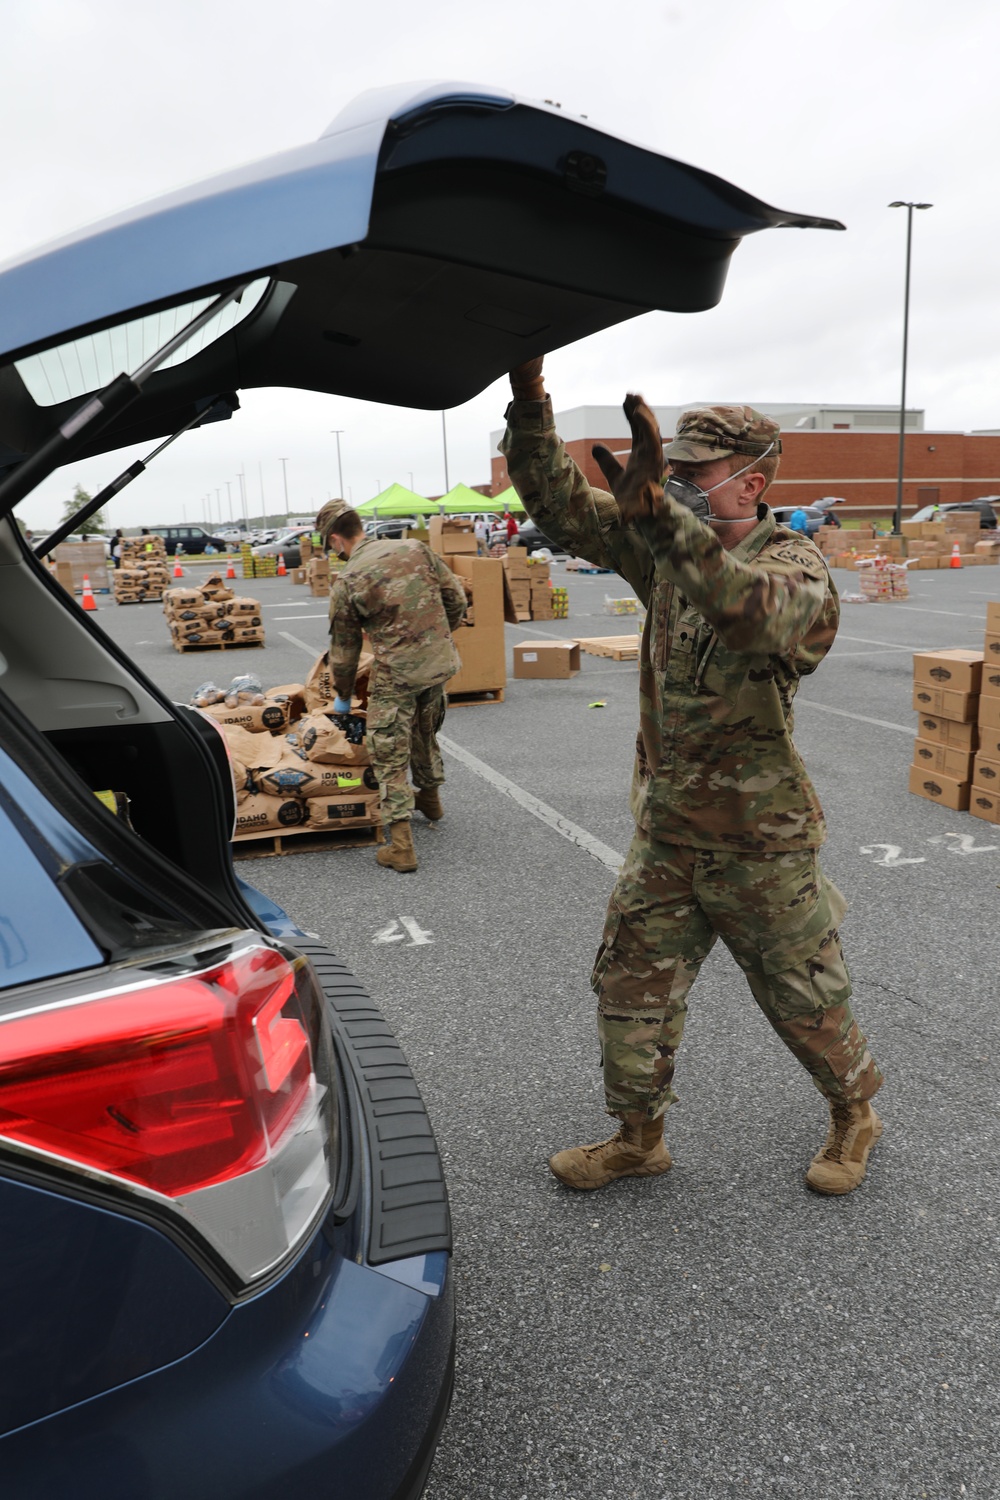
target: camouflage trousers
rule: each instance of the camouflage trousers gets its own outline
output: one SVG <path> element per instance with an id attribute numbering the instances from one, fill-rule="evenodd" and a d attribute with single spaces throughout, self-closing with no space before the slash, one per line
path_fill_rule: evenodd
<path id="1" fill-rule="evenodd" d="M 420 789 L 434 788 L 444 782 L 444 768 L 436 737 L 445 717 L 445 694 L 443 684 L 417 691 L 411 690 L 373 674 L 370 686 L 367 718 L 366 745 L 379 786 L 382 822 L 390 823 L 410 818 L 414 804 L 413 792 L 407 773 L 412 766 L 413 785 Z"/>
<path id="2" fill-rule="evenodd" d="M 847 902 L 821 871 L 814 849 L 756 856 L 664 844 L 637 830 L 610 902 L 591 984 L 598 996 L 598 1021 L 608 1113 L 642 1112 L 654 1119 L 676 1100 L 671 1083 L 687 1010 L 687 995 L 716 938 L 720 936 L 747 978 L 752 994 L 774 1030 L 829 1099 L 867 1100 L 881 1087 L 882 1075 L 855 1020 L 850 1002 L 851 985 L 837 930 Z"/>

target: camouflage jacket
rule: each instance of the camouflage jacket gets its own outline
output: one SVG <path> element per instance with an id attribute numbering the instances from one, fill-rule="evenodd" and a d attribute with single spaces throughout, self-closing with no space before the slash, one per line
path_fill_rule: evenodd
<path id="1" fill-rule="evenodd" d="M 341 697 L 351 696 L 364 632 L 369 636 L 377 667 L 384 669 L 396 686 L 421 690 L 444 682 L 458 671 L 461 663 L 450 632 L 465 618 L 466 598 L 462 585 L 440 557 L 419 541 L 366 538 L 356 546 L 349 560 L 332 584 L 330 607 L 330 663 L 335 689 Z"/>
<path id="2" fill-rule="evenodd" d="M 777 524 L 768 506 L 760 504 L 757 524 L 732 551 L 724 549 L 710 528 L 667 496 L 657 516 L 623 528 L 613 496 L 590 485 L 555 433 L 550 399 L 510 403 L 502 445 L 511 480 L 530 515 L 547 535 L 576 555 L 621 574 L 648 610 L 640 648 L 640 722 L 631 797 L 636 824 L 660 841 L 709 849 L 722 848 L 764 853 L 818 846 L 826 836 L 821 806 L 792 741 L 793 701 L 800 677 L 813 672 L 833 644 L 839 619 L 839 599 L 823 558 L 812 542 Z"/>

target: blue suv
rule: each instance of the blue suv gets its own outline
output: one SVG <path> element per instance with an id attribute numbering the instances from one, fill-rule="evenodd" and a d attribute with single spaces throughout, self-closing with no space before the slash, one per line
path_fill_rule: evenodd
<path id="1" fill-rule="evenodd" d="M 316 143 L 142 205 L 0 268 L 0 1303 L 0 1490 L 12 1500 L 76 1496 L 120 1500 L 414 1500 L 422 1491 L 451 1397 L 455 1340 L 450 1222 L 441 1162 L 417 1085 L 385 1017 L 337 957 L 233 873 L 234 791 L 223 739 L 203 714 L 173 705 L 55 581 L 42 562 L 60 536 L 143 472 L 143 457 L 32 552 L 15 526 L 14 507 L 63 462 L 129 445 L 166 445 L 197 425 L 234 416 L 240 387 L 283 385 L 437 410 L 467 400 L 516 363 L 652 308 L 693 311 L 717 302 L 740 236 L 776 224 L 826 224 L 769 208 L 716 178 L 610 137 L 552 107 L 529 105 L 502 93 L 443 86 L 365 95 Z"/>

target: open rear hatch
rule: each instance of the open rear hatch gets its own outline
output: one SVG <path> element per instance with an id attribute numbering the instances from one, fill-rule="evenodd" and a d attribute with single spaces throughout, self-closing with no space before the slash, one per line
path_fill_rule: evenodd
<path id="1" fill-rule="evenodd" d="M 835 221 L 777 211 L 717 177 L 609 135 L 557 109 L 471 88 L 385 89 L 361 97 L 315 142 L 157 199 L 21 257 L 0 270 L 0 471 L 9 470 L 61 428 L 74 427 L 51 463 L 176 433 L 218 396 L 245 387 L 290 386 L 430 410 L 468 400 L 515 364 L 652 309 L 695 313 L 719 302 L 732 253 L 744 235 L 777 226 L 841 228 Z M 83 402 L 127 370 L 143 393 L 120 391 L 97 421 L 72 423 Z M 144 366 L 218 296 L 243 287 L 238 299 L 218 304 L 192 336 L 149 368 Z"/>

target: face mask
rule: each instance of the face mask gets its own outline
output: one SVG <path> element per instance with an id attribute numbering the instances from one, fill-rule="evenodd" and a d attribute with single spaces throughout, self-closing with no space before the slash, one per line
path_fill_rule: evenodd
<path id="1" fill-rule="evenodd" d="M 709 525 L 715 522 L 722 524 L 733 524 L 728 518 L 717 517 L 712 513 L 709 497 L 711 493 L 752 468 L 774 448 L 773 441 L 760 457 L 756 457 L 743 467 L 707 490 L 702 488 L 690 480 L 672 475 L 664 484 L 664 491 L 687 508 L 700 520 Z"/>

